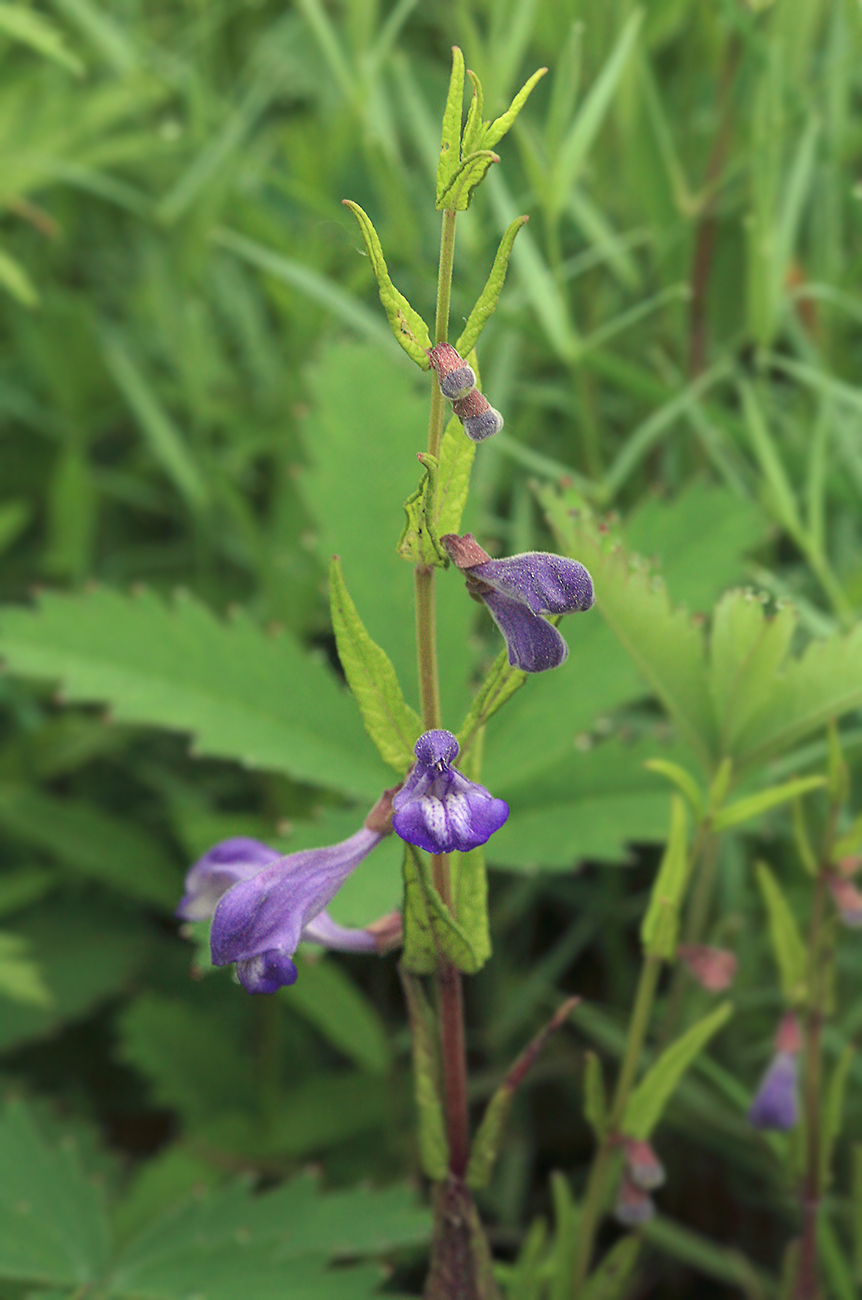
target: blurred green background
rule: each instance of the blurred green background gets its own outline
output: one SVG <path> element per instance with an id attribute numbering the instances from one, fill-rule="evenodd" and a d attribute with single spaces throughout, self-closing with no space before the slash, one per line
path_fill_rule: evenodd
<path id="1" fill-rule="evenodd" d="M 257 628 L 285 627 L 322 663 L 334 662 L 326 593 L 327 559 L 337 549 L 368 627 L 410 676 L 409 572 L 392 557 L 425 428 L 428 385 L 392 342 L 346 196 L 374 218 L 396 285 L 430 319 L 440 232 L 432 191 L 453 42 L 483 81 L 487 116 L 500 112 L 535 66 L 549 66 L 470 211 L 459 220 L 452 322 L 468 315 L 508 221 L 527 212 L 499 309 L 479 345 L 484 387 L 507 420 L 504 434 L 478 452 L 467 525 L 501 554 L 552 545 L 534 489 L 561 484 L 619 520 L 624 541 L 662 569 L 671 599 L 705 616 L 726 586 L 747 584 L 798 607 L 803 640 L 850 627 L 862 599 L 862 236 L 861 8 L 850 0 L 651 0 L 640 9 L 626 0 L 343 0 L 51 0 L 0 5 L 0 599 L 15 607 L 38 589 L 187 592 L 223 619 L 239 606 Z M 119 1232 L 130 1232 L 197 1186 L 248 1169 L 273 1180 L 319 1160 L 328 1188 L 417 1174 L 406 1032 L 393 961 L 325 960 L 275 1000 L 249 1001 L 224 974 L 190 981 L 192 950 L 171 919 L 185 867 L 214 840 L 239 832 L 298 847 L 356 821 L 338 795 L 289 774 L 190 753 L 184 736 L 113 721 L 99 707 L 66 708 L 37 673 L 0 676 L 0 1042 L 3 1080 L 57 1106 L 68 1124 L 97 1133 L 112 1155 L 110 1187 L 125 1188 Z M 490 732 L 484 779 L 527 817 L 537 797 L 564 804 L 573 762 L 580 810 L 562 847 L 536 846 L 542 828 L 513 816 L 491 883 L 495 958 L 468 990 L 476 1102 L 567 991 L 591 1000 L 580 1032 L 560 1035 L 519 1097 L 500 1169 L 482 1203 L 501 1256 L 513 1258 L 534 1215 L 549 1212 L 551 1170 L 582 1180 L 592 1143 L 580 1109 L 584 1042 L 614 1057 L 636 974 L 636 931 L 667 819 L 666 789 L 640 763 L 668 741 L 667 726 L 631 667 L 596 644 L 592 659 L 573 626 L 564 697 L 571 705 L 552 744 L 541 730 L 563 707 L 543 680 L 530 711 Z M 736 836 L 723 849 L 718 937 L 748 953 L 723 1063 L 682 1091 L 665 1128 L 663 1218 L 632 1296 L 770 1295 L 793 1213 L 769 1147 L 751 1137 L 742 1112 L 765 1059 L 779 1000 L 750 876 L 751 843 Z M 453 672 L 450 725 L 457 724 L 468 668 L 497 650 L 492 629 L 477 622 L 468 644 L 444 645 Z M 394 853 L 346 910 L 391 906 L 399 890 Z M 423 1229 L 401 1239 L 389 1290 L 418 1288 Z M 189 692 L 219 633 L 203 615 L 188 633 Z M 861 959 L 847 957 L 843 1037 L 862 1024 Z M 138 638 L 128 604 L 105 600 L 103 627 Z M 830 1295 L 856 1294 L 835 1243 Z M 786 853 L 786 825 L 763 831 L 773 859 Z M 27 1280 L 0 1284 L 3 1300 L 35 1293 Z M 540 763 L 557 742 L 562 764 L 554 778 Z M 851 717 L 845 743 L 855 765 L 860 736 Z"/>

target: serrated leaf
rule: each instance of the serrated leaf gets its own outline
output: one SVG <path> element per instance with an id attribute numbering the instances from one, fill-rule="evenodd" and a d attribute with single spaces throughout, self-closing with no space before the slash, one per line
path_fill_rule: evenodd
<path id="1" fill-rule="evenodd" d="M 330 594 L 331 614 L 339 656 L 348 683 L 360 709 L 366 729 L 382 758 L 402 776 L 413 762 L 413 745 L 423 729 L 419 715 L 406 703 L 393 665 L 383 649 L 371 639 L 347 590 L 340 559 L 336 555 L 330 565 Z"/>
<path id="2" fill-rule="evenodd" d="M 849 1073 L 856 1051 L 855 1045 L 851 1043 L 845 1046 L 834 1066 L 826 1091 L 822 1120 L 822 1138 L 820 1176 L 820 1189 L 821 1193 L 827 1189 L 833 1180 L 832 1159 L 835 1144 L 841 1135 L 843 1124 L 844 1101 Z"/>
<path id="3" fill-rule="evenodd" d="M 22 936 L 0 933 L 0 997 L 6 997 L 15 1001 L 40 1007 L 49 1006 L 53 999 L 43 980 L 40 968 L 28 954 L 29 945 Z"/>
<path id="4" fill-rule="evenodd" d="M 619 547 L 610 547 L 587 517 L 571 512 L 564 495 L 544 489 L 540 495 L 551 525 L 565 552 L 585 564 L 594 579 L 597 607 L 674 720 L 683 738 L 697 755 L 706 770 L 710 770 L 716 742 L 713 709 L 708 690 L 705 653 L 702 633 L 684 610 L 673 610 L 664 587 L 658 587 L 645 567 L 632 568 L 629 559 Z"/>
<path id="5" fill-rule="evenodd" d="M 437 201 L 448 186 L 460 162 L 461 154 L 461 138 L 465 68 L 463 53 L 458 46 L 452 46 L 453 63 L 446 103 L 443 114 L 440 155 L 437 173 Z"/>
<path id="6" fill-rule="evenodd" d="M 482 135 L 480 148 L 490 149 L 499 142 L 509 130 L 521 111 L 535 86 L 549 69 L 542 67 L 533 74 L 515 96 L 507 110 L 487 126 Z"/>
<path id="7" fill-rule="evenodd" d="M 736 741 L 773 687 L 776 676 L 787 654 L 796 624 L 796 613 L 789 607 L 784 607 L 772 617 L 766 617 L 762 601 L 749 591 L 728 592 L 715 607 L 710 640 L 710 688 L 720 725 L 720 753 L 734 755 L 736 748 Z"/>
<path id="8" fill-rule="evenodd" d="M 805 994 L 807 963 L 807 950 L 788 902 L 772 871 L 763 863 L 756 863 L 755 868 L 757 879 L 767 911 L 771 944 L 780 975 L 784 998 L 791 1003 L 797 1003 Z"/>
<path id="9" fill-rule="evenodd" d="M 714 1011 L 691 1027 L 663 1052 L 630 1095 L 622 1127 L 624 1133 L 639 1140 L 648 1140 L 654 1128 L 661 1118 L 666 1105 L 687 1070 L 709 1041 L 727 1021 L 732 1013 L 732 1004 L 726 1001 Z"/>
<path id="10" fill-rule="evenodd" d="M 84 1287 L 96 1280 L 106 1264 L 109 1249 L 108 1226 L 100 1191 L 86 1175 L 72 1142 L 48 1141 L 30 1108 L 20 1100 L 8 1103 L 0 1116 L 0 1276 L 7 1279 L 21 1279 L 35 1283 Z"/>
<path id="11" fill-rule="evenodd" d="M 499 157 L 490 150 L 479 150 L 465 157 L 453 174 L 446 188 L 437 201 L 437 210 L 464 211 L 469 207 L 474 192 L 492 165 L 499 161 Z"/>
<path id="12" fill-rule="evenodd" d="M 431 349 L 432 343 L 428 328 L 421 316 L 395 287 L 389 275 L 380 240 L 370 219 L 360 206 L 351 200 L 343 200 L 344 205 L 350 209 L 358 221 L 378 285 L 380 298 L 396 340 L 412 360 L 425 371 L 431 366 L 426 352 Z"/>
<path id="13" fill-rule="evenodd" d="M 206 607 L 187 596 L 170 607 L 149 591 L 131 598 L 103 588 L 78 595 L 45 594 L 34 609 L 6 607 L 0 616 L 0 651 L 11 670 L 27 676 L 59 681 L 66 701 L 109 704 L 116 720 L 193 733 L 196 753 L 236 759 L 247 766 L 285 772 L 296 779 L 374 799 L 386 783 L 386 770 L 372 755 L 354 706 L 325 666 L 305 655 L 288 635 L 268 636 L 244 614 L 220 623 Z"/>
<path id="14" fill-rule="evenodd" d="M 512 221 L 505 232 L 501 241 L 486 283 L 469 316 L 462 332 L 455 346 L 458 353 L 465 357 L 475 346 L 485 326 L 495 310 L 506 278 L 509 260 L 515 239 L 519 231 L 529 220 L 528 216 L 519 216 Z"/>
<path id="15" fill-rule="evenodd" d="M 649 759 L 644 765 L 647 770 L 652 771 L 664 776 L 674 784 L 687 798 L 696 822 L 701 821 L 703 814 L 703 798 L 699 787 L 689 772 L 679 764 L 663 759 Z"/>
<path id="16" fill-rule="evenodd" d="M 441 957 L 447 959 L 464 973 L 473 974 L 484 964 L 485 957 L 474 948 L 471 938 L 453 917 L 434 888 L 425 854 L 408 843 L 405 847 L 404 868 L 405 893 L 403 965 L 414 974 L 426 974 L 436 971 Z"/>
<path id="17" fill-rule="evenodd" d="M 679 917 L 689 877 L 691 864 L 689 860 L 687 838 L 687 822 L 685 804 L 680 796 L 674 795 L 671 800 L 671 818 L 668 839 L 641 929 L 641 937 L 645 955 L 670 960 L 676 952 Z"/>
<path id="18" fill-rule="evenodd" d="M 461 421 L 453 414 L 446 427 L 441 442 L 435 501 L 435 529 L 437 537 L 450 533 L 460 533 L 461 520 L 469 490 L 471 471 L 478 444 L 465 435 Z"/>
<path id="19" fill-rule="evenodd" d="M 584 1114 L 593 1131 L 598 1143 L 602 1143 L 607 1133 L 608 1113 L 601 1062 L 597 1055 L 591 1051 L 586 1051 L 585 1056 L 584 1083 Z"/>
<path id="20" fill-rule="evenodd" d="M 439 1058 L 436 1020 L 418 978 L 403 966 L 403 962 L 399 967 L 410 1022 L 415 1101 L 417 1108 L 420 1158 L 423 1170 L 428 1177 L 437 1182 L 445 1179 L 449 1164 L 449 1149 L 441 1095 Z"/>
<path id="21" fill-rule="evenodd" d="M 725 806 L 712 816 L 711 825 L 713 832 L 719 833 L 757 817 L 769 810 L 779 806 L 815 789 L 822 788 L 826 783 L 826 778 L 820 776 L 792 779 L 791 780 Z"/>
<path id="22" fill-rule="evenodd" d="M 324 958 L 299 962 L 300 976 L 295 985 L 280 992 L 282 1000 L 288 1001 L 291 1008 L 313 1025 L 332 1045 L 362 1069 L 373 1075 L 385 1075 L 391 1067 L 392 1055 L 384 1024 L 373 1003 L 334 958 Z"/>
<path id="23" fill-rule="evenodd" d="M 618 1300 L 624 1293 L 629 1279 L 634 1269 L 642 1244 L 642 1238 L 634 1233 L 623 1237 L 614 1244 L 588 1279 L 580 1293 L 580 1300 Z"/>

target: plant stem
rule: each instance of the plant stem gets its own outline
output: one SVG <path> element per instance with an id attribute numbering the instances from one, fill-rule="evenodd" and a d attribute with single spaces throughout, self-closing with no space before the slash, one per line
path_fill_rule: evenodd
<path id="1" fill-rule="evenodd" d="M 605 1203 L 614 1154 L 619 1144 L 620 1131 L 647 1032 L 662 964 L 660 958 L 649 956 L 644 959 L 628 1029 L 624 1054 L 609 1115 L 607 1132 L 594 1157 L 582 1203 L 574 1268 L 574 1298 L 579 1296 L 589 1270 L 596 1232 Z"/>
<path id="2" fill-rule="evenodd" d="M 707 924 L 716 882 L 719 842 L 718 837 L 710 833 L 708 820 L 699 824 L 691 851 L 692 855 L 691 876 L 694 882 L 687 909 L 683 940 L 687 946 L 700 943 Z M 665 1046 L 677 1029 L 683 1006 L 686 975 L 684 966 L 678 961 L 673 974 L 660 1036 L 660 1044 Z"/>

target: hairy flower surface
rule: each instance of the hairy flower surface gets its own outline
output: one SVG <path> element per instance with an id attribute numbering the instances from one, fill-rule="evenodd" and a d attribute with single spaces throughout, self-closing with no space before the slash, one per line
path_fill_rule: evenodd
<path id="1" fill-rule="evenodd" d="M 767 1129 L 786 1130 L 794 1127 L 798 1121 L 798 1064 L 797 1055 L 788 1051 L 779 1051 L 775 1055 L 762 1080 L 748 1113 L 749 1122 L 757 1129 Z"/>
<path id="2" fill-rule="evenodd" d="M 215 846 L 191 868 L 186 878 L 186 891 L 177 911 L 186 921 L 214 917 L 210 939 L 213 965 L 236 964 L 237 977 L 249 993 L 271 993 L 296 981 L 298 972 L 292 957 L 303 939 L 342 951 L 379 951 L 382 945 L 374 929 L 349 929 L 334 922 L 325 909 L 349 875 L 390 830 L 391 796 L 387 791 L 358 832 L 339 844 L 283 855 L 256 840 L 236 838 Z"/>
<path id="3" fill-rule="evenodd" d="M 393 829 L 404 841 L 436 854 L 453 851 L 466 852 L 486 842 L 507 820 L 509 809 L 505 801 L 495 798 L 482 786 L 469 780 L 452 766 L 459 752 L 458 740 L 451 732 L 439 729 L 424 733 L 415 744 L 416 762 L 402 788 L 394 797 Z"/>
<path id="4" fill-rule="evenodd" d="M 496 560 L 492 559 L 471 535 L 446 534 L 441 539 L 453 563 L 464 572 L 469 594 L 485 603 L 506 641 L 510 664 L 526 672 L 542 672 L 561 665 L 569 654 L 567 644 L 557 629 L 541 615 L 588 611 L 595 602 L 592 580 L 586 568 L 576 561 L 550 553 L 530 552 Z"/>

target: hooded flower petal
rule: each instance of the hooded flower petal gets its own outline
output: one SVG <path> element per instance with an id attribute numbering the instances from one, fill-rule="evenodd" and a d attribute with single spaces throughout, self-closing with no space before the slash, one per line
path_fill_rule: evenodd
<path id="1" fill-rule="evenodd" d="M 331 950 L 347 952 L 376 952 L 378 946 L 375 934 L 368 929 L 345 927 L 334 921 L 325 909 L 305 926 L 302 933 L 302 941 L 313 943 Z"/>
<path id="2" fill-rule="evenodd" d="M 460 751 L 456 737 L 445 729 L 431 730 L 421 736 L 415 745 L 416 763 L 402 788 L 394 797 L 393 829 L 405 841 L 436 854 L 453 851 L 466 852 L 486 842 L 504 823 L 508 816 L 508 806 L 504 801 L 494 798 L 487 789 L 467 779 L 451 765 Z"/>
<path id="3" fill-rule="evenodd" d="M 591 609 L 595 599 L 591 577 L 585 567 L 576 561 L 550 553 L 530 552 L 498 560 L 492 559 L 471 535 L 446 534 L 441 539 L 451 559 L 465 574 L 469 594 L 485 603 L 506 640 L 510 664 L 526 672 L 541 672 L 563 664 L 568 652 L 566 643 L 554 626 L 540 616 L 547 614 L 561 614 Z"/>
<path id="4" fill-rule="evenodd" d="M 796 1054 L 786 1051 L 779 1051 L 775 1055 L 762 1080 L 748 1113 L 749 1122 L 757 1129 L 787 1130 L 795 1126 L 798 1121 L 798 1063 Z"/>
<path id="5" fill-rule="evenodd" d="M 243 837 L 236 837 L 217 844 L 193 865 L 186 875 L 184 895 L 177 908 L 177 915 L 188 922 L 209 919 L 223 895 L 237 882 L 250 879 L 265 867 L 282 858 L 277 851 L 258 841 Z"/>

